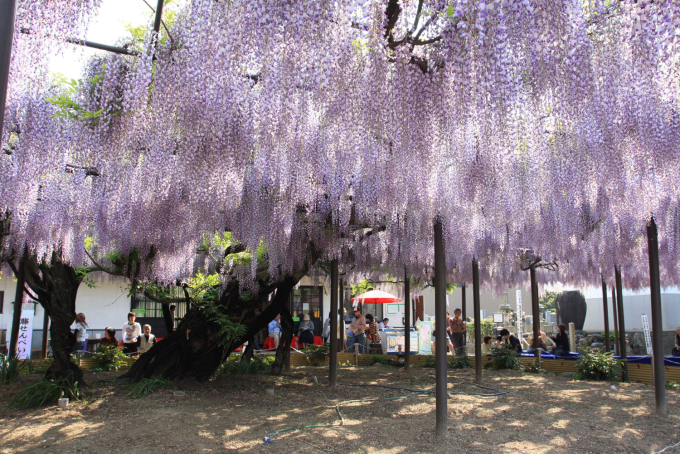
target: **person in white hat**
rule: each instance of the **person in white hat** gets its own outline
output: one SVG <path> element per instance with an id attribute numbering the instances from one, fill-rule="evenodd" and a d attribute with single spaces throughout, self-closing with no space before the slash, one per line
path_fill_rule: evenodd
<path id="1" fill-rule="evenodd" d="M 300 324 L 298 334 L 299 340 L 299 344 L 301 348 L 305 348 L 307 344 L 314 344 L 314 333 L 313 335 L 314 328 L 314 324 L 311 320 L 309 314 L 304 314 L 303 320 Z"/>

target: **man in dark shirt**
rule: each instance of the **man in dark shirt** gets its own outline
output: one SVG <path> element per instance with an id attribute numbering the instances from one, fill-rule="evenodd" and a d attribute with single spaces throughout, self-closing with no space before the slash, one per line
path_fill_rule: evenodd
<path id="1" fill-rule="evenodd" d="M 500 331 L 501 336 L 504 340 L 507 347 L 520 353 L 522 352 L 521 341 L 514 335 L 516 334 L 512 334 L 505 328 Z"/>
<path id="2" fill-rule="evenodd" d="M 466 322 L 461 319 L 462 310 L 457 307 L 454 311 L 454 318 L 449 319 L 449 330 L 451 334 L 451 341 L 455 349 L 455 356 L 463 356 L 463 351 L 465 343 L 464 335 L 466 326 Z"/>

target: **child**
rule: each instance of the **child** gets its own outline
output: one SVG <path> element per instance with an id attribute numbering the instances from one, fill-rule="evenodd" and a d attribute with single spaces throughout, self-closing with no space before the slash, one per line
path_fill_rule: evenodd
<path id="1" fill-rule="evenodd" d="M 129 312 L 128 317 L 128 323 L 123 324 L 123 339 L 124 347 L 123 352 L 126 354 L 132 354 L 137 352 L 137 348 L 139 343 L 139 338 L 142 332 L 140 324 L 135 322 L 136 314 L 133 312 Z"/>
<path id="2" fill-rule="evenodd" d="M 491 354 L 491 349 L 493 348 L 492 341 L 493 337 L 488 335 L 484 337 L 484 342 L 482 345 L 482 354 L 485 355 Z"/>

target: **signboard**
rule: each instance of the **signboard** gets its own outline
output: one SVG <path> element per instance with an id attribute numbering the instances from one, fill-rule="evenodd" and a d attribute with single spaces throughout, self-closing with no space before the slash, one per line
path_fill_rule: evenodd
<path id="1" fill-rule="evenodd" d="M 516 290 L 516 317 L 517 337 L 521 342 L 523 338 L 523 333 L 522 316 L 523 312 L 522 307 L 522 303 L 521 290 Z"/>
<path id="2" fill-rule="evenodd" d="M 494 313 L 493 315 L 493 319 L 494 323 L 502 324 L 503 322 L 503 313 Z"/>
<path id="3" fill-rule="evenodd" d="M 642 320 L 642 324 L 643 328 L 646 347 L 647 353 L 648 355 L 652 355 L 653 351 L 652 350 L 652 344 L 649 325 L 648 318 L 646 314 L 641 315 Z"/>
<path id="4" fill-rule="evenodd" d="M 387 316 L 388 315 L 392 315 L 394 316 L 400 314 L 403 310 L 403 308 L 404 304 L 400 303 L 387 303 L 389 304 L 385 304 L 386 308 L 385 307 Z"/>
<path id="5" fill-rule="evenodd" d="M 132 312 L 138 315 L 144 315 L 145 313 L 145 309 L 141 308 L 143 309 L 132 309 Z"/>
<path id="6" fill-rule="evenodd" d="M 28 310 L 22 310 L 21 314 L 18 339 L 17 344 L 17 358 L 23 360 L 30 359 L 31 353 L 34 311 L 32 309 Z"/>
<path id="7" fill-rule="evenodd" d="M 431 340 L 433 325 L 433 323 L 429 321 L 421 321 L 418 331 L 418 346 L 419 344 L 418 353 L 421 354 L 431 354 Z"/>

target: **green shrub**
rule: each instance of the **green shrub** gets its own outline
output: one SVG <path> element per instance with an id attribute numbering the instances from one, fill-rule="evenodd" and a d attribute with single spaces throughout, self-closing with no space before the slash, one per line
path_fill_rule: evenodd
<path id="1" fill-rule="evenodd" d="M 326 364 L 330 352 L 328 343 L 323 345 L 311 345 L 304 349 L 305 354 L 306 358 L 310 365 L 314 366 Z"/>
<path id="2" fill-rule="evenodd" d="M 38 382 L 31 384 L 19 392 L 10 402 L 11 406 L 18 408 L 26 408 L 37 407 L 55 403 L 60 398 L 65 397 L 74 400 L 81 400 L 81 394 L 78 388 L 78 381 L 72 384 L 68 381 L 64 379 L 51 380 L 43 379 Z"/>
<path id="3" fill-rule="evenodd" d="M 30 360 L 26 360 L 21 363 L 17 357 L 9 358 L 5 354 L 0 354 L 0 384 L 6 383 L 7 384 L 11 383 L 19 377 L 24 369 L 29 369 L 32 373 L 32 366 Z"/>
<path id="4" fill-rule="evenodd" d="M 612 331 L 611 330 L 609 335 L 610 339 L 610 342 L 612 342 L 612 344 L 615 340 L 615 333 Z M 605 332 L 601 332 L 601 336 L 603 340 L 603 343 L 606 338 Z"/>
<path id="5" fill-rule="evenodd" d="M 369 363 L 370 365 L 381 364 L 388 364 L 393 361 L 392 360 L 382 355 L 378 354 L 371 354 L 369 357 Z"/>
<path id="6" fill-rule="evenodd" d="M 176 389 L 176 385 L 170 380 L 159 377 L 154 377 L 152 378 L 145 378 L 136 383 L 126 386 L 130 391 L 127 395 L 128 397 L 137 398 L 143 398 L 160 390 L 161 389 Z"/>
<path id="7" fill-rule="evenodd" d="M 248 361 L 241 359 L 235 361 L 224 363 L 221 368 L 220 372 L 228 374 L 244 375 L 268 373 L 271 371 L 271 367 L 275 360 L 275 356 L 263 356 L 254 356 L 251 361 Z"/>
<path id="8" fill-rule="evenodd" d="M 427 356 L 426 360 L 425 361 L 421 366 L 421 367 L 428 368 L 435 368 L 436 366 L 436 360 L 433 354 L 432 356 Z"/>
<path id="9" fill-rule="evenodd" d="M 493 329 L 495 325 L 492 318 L 486 318 L 481 320 L 481 334 L 482 338 L 485 336 L 493 334 Z M 473 318 L 467 325 L 467 333 L 474 333 L 474 327 L 477 320 Z"/>
<path id="10" fill-rule="evenodd" d="M 539 366 L 537 362 L 533 362 L 525 366 L 524 367 L 525 372 L 541 374 L 543 373 L 547 373 L 547 371 Z"/>
<path id="11" fill-rule="evenodd" d="M 666 388 L 671 389 L 680 388 L 680 384 L 677 383 L 673 381 L 666 381 Z"/>
<path id="12" fill-rule="evenodd" d="M 492 356 L 490 356 L 489 361 L 486 366 L 487 368 L 504 369 L 521 370 L 523 367 L 521 362 L 518 358 L 518 353 L 514 350 L 501 347 L 502 348 L 494 348 L 491 350 Z"/>
<path id="13" fill-rule="evenodd" d="M 578 379 L 588 379 L 601 380 L 618 381 L 621 373 L 621 362 L 618 360 L 609 352 L 601 353 L 592 349 L 588 349 L 582 353 L 576 362 L 576 366 L 578 370 L 576 377 Z"/>
<path id="14" fill-rule="evenodd" d="M 92 371 L 116 371 L 127 363 L 125 361 L 126 356 L 122 351 L 120 347 L 107 346 L 99 345 L 95 354 L 92 358 L 93 362 L 93 366 Z"/>
<path id="15" fill-rule="evenodd" d="M 471 362 L 469 357 L 465 356 L 455 357 L 451 358 L 448 362 L 448 368 L 453 369 L 471 369 L 472 367 Z"/>

